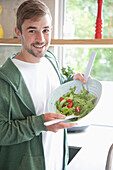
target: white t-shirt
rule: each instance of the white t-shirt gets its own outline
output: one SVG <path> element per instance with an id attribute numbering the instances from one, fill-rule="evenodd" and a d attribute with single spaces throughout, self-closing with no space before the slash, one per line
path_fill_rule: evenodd
<path id="1" fill-rule="evenodd" d="M 47 104 L 49 96 L 53 90 L 57 88 L 60 84 L 59 79 L 56 72 L 51 64 L 44 56 L 39 63 L 30 63 L 26 62 L 16 59 L 12 59 L 12 60 L 22 74 L 30 93 L 35 106 L 36 112 L 37 115 L 44 114 L 48 112 Z M 61 130 L 56 133 L 50 132 L 42 132 L 43 139 L 43 143 L 44 151 L 45 156 L 46 170 L 62 170 L 63 164 L 63 143 L 64 135 L 63 130 Z"/>

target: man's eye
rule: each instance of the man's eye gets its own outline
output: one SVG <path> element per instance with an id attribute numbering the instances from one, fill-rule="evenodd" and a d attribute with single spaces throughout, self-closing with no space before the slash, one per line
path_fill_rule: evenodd
<path id="1" fill-rule="evenodd" d="M 29 30 L 30 33 L 35 33 L 37 31 L 33 30 Z"/>
<path id="2" fill-rule="evenodd" d="M 49 33 L 51 31 L 48 29 L 43 30 L 44 33 Z"/>

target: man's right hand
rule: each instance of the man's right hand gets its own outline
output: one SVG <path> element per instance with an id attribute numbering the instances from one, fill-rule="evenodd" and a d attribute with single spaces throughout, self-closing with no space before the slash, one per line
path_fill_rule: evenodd
<path id="1" fill-rule="evenodd" d="M 56 123 L 49 126 L 46 126 L 47 130 L 50 131 L 54 132 L 58 132 L 58 130 L 67 128 L 71 128 L 77 124 L 75 123 L 70 123 L 58 122 L 60 123 Z M 66 116 L 61 114 L 55 113 L 48 113 L 44 114 L 44 122 L 46 122 L 56 119 L 65 119 L 66 117 Z"/>

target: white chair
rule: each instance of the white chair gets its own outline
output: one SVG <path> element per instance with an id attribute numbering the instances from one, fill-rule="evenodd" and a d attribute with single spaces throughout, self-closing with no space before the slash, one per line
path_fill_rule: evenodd
<path id="1" fill-rule="evenodd" d="M 110 147 L 109 151 L 108 152 L 106 164 L 106 169 L 104 170 L 113 170 L 113 143 Z"/>

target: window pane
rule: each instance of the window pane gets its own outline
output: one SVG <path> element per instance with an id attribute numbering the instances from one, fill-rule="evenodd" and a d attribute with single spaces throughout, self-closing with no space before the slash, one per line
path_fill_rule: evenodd
<path id="1" fill-rule="evenodd" d="M 97 0 L 89 0 L 91 1 L 83 0 L 66 0 L 65 20 L 64 23 L 64 38 L 71 39 L 69 38 L 82 39 L 94 39 L 95 35 L 95 26 L 97 15 Z M 103 10 L 102 15 L 103 13 L 103 38 L 113 38 L 113 1 L 109 0 L 105 0 L 103 3 Z"/>
<path id="2" fill-rule="evenodd" d="M 91 71 L 91 75 L 92 77 L 101 81 L 113 81 L 113 55 L 112 57 L 113 52 L 113 48 L 91 48 L 87 46 L 88 47 L 83 47 L 79 48 L 72 46 L 68 47 L 64 47 L 64 56 L 65 56 L 63 61 L 64 61 L 63 67 L 67 67 L 68 65 L 75 69 L 75 71 L 82 72 L 82 73 L 86 71 L 85 70 L 87 66 L 88 61 L 92 51 L 95 51 L 97 53 L 92 70 Z"/>

